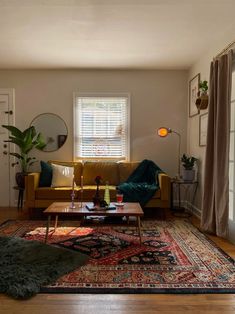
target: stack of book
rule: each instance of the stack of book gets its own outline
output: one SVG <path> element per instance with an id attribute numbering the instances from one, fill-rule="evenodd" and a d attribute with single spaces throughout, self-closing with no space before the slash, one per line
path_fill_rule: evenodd
<path id="1" fill-rule="evenodd" d="M 115 210 L 116 208 L 116 206 L 112 204 L 111 204 L 108 206 L 102 207 L 94 206 L 93 204 L 89 205 L 87 203 L 86 207 L 88 210 L 93 211 L 98 210 L 96 211 L 103 210 Z"/>

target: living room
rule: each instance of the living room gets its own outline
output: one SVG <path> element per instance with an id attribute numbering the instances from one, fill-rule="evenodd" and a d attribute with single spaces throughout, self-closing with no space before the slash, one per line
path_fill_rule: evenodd
<path id="1" fill-rule="evenodd" d="M 68 131 L 65 143 L 58 150 L 47 152 L 34 149 L 31 154 L 39 161 L 43 160 L 72 161 L 77 159 L 74 153 L 74 95 L 84 94 L 97 95 L 115 95 L 128 94 L 130 101 L 129 128 L 129 161 L 153 160 L 171 179 L 178 175 L 178 137 L 173 133 L 163 139 L 156 134 L 159 127 L 168 127 L 181 135 L 180 156 L 184 153 L 197 158 L 197 174 L 198 186 L 192 208 L 197 227 L 200 223 L 204 187 L 204 175 L 206 146 L 199 143 L 201 117 L 208 112 L 208 108 L 189 116 L 189 89 L 191 80 L 200 74 L 200 81 L 207 80 L 210 90 L 210 62 L 234 40 L 234 32 L 233 1 L 217 1 L 212 6 L 210 1 L 157 1 L 108 1 L 110 2 L 65 1 L 40 1 L 36 3 L 9 1 L 0 1 L 0 9 L 2 13 L 0 36 L 2 44 L 0 50 L 0 94 L 9 93 L 11 102 L 8 108 L 14 112 L 9 117 L 9 124 L 14 125 L 21 130 L 28 128 L 34 119 L 43 113 L 54 113 L 64 121 Z M 19 313 L 28 312 L 33 307 L 32 313 L 39 313 L 41 306 L 55 312 L 61 304 L 67 312 L 79 311 L 83 314 L 84 304 L 97 302 L 99 311 L 108 312 L 111 308 L 118 312 L 127 313 L 136 312 L 139 304 L 143 312 L 153 313 L 173 310 L 177 313 L 181 313 L 183 308 L 197 313 L 208 310 L 215 313 L 217 304 L 219 312 L 232 311 L 234 304 L 234 294 L 210 294 L 215 305 L 211 305 L 208 296 L 200 293 L 183 295 L 175 294 L 111 294 L 107 294 L 39 294 L 19 306 Z M 18 190 L 14 190 L 15 182 L 15 173 L 20 170 L 17 166 L 11 167 L 16 161 L 13 156 L 8 156 L 8 170 L 10 174 L 6 176 L 5 164 L 1 163 L 1 193 L 2 197 L 0 219 L 1 223 L 9 219 L 29 219 L 26 207 L 21 212 L 16 209 Z M 0 299 L 5 308 L 5 313 L 14 311 L 18 305 L 8 297 L 1 295 Z M 231 256 L 234 252 L 234 246 L 225 239 L 217 238 L 217 244 Z M 40 171 L 40 161 L 31 166 L 30 171 Z M 86 306 L 86 312 L 95 313 L 95 308 L 90 305 L 90 310 Z M 7 194 L 10 206 L 2 203 Z M 230 231 L 230 240 L 234 241 L 234 235 Z M 152 308 L 146 305 L 146 301 L 152 304 Z M 133 308 L 128 310 L 128 304 Z M 94 173 L 94 177 L 100 173 Z M 51 300 L 54 304 L 52 309 Z"/>

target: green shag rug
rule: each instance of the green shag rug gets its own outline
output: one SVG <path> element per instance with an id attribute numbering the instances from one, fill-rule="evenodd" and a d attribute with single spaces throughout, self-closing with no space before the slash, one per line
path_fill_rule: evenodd
<path id="1" fill-rule="evenodd" d="M 35 241 L 30 241 L 17 237 L 4 237 L 6 236 L 0 238 L 0 292 L 5 293 L 17 299 L 26 299 L 34 295 L 39 292 L 41 286 L 54 283 L 58 278 L 72 271 L 85 264 L 89 256 L 66 249 L 60 248 Z"/>

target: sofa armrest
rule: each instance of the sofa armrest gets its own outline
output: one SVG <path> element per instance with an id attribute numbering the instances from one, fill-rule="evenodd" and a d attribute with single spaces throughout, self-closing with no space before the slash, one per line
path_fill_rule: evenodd
<path id="1" fill-rule="evenodd" d="M 170 202 L 169 203 L 170 205 L 171 184 L 171 180 L 169 176 L 163 173 L 160 173 L 158 176 L 160 191 L 161 189 L 161 200 L 165 200 Z"/>
<path id="2" fill-rule="evenodd" d="M 25 182 L 26 198 L 26 205 L 30 206 L 30 204 L 29 204 L 32 200 L 34 203 L 35 197 L 35 190 L 39 185 L 40 173 L 38 172 L 39 173 L 34 172 L 36 173 L 31 173 L 26 176 L 25 178 Z"/>

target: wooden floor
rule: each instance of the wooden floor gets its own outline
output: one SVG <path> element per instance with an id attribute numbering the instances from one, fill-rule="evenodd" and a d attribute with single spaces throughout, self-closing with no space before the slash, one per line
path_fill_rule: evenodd
<path id="1" fill-rule="evenodd" d="M 60 314 L 64 313 L 68 314 L 72 313 L 81 314 L 114 314 L 118 313 L 123 314 L 149 314 L 153 313 L 172 314 L 181 314 L 187 313 L 196 314 L 205 313 L 212 314 L 223 313 L 230 314 L 235 313 L 235 295 L 227 294 L 183 295 L 169 295 L 163 294 L 159 295 L 147 294 L 120 295 L 116 294 L 104 295 L 92 294 L 40 294 L 26 301 L 16 301 L 4 295 L 0 294 L 0 314 L 49 314 Z M 8 219 L 28 219 L 28 215 L 24 212 L 20 213 L 14 208 L 0 208 L 0 223 Z M 235 258 L 235 246 L 224 240 L 217 237 L 210 237 L 213 241 L 231 256 Z M 198 220 L 194 219 L 191 221 L 198 227 Z M 169 217 L 170 213 L 166 215 Z"/>

